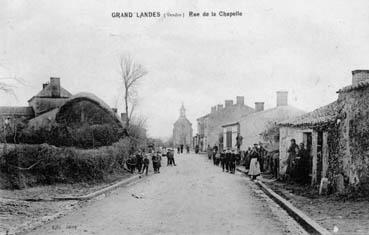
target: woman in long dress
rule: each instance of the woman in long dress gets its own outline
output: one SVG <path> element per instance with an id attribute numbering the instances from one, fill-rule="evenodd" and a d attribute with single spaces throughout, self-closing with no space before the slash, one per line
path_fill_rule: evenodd
<path id="1" fill-rule="evenodd" d="M 254 148 L 251 153 L 250 156 L 251 159 L 250 164 L 249 171 L 248 173 L 252 179 L 253 180 L 255 180 L 257 176 L 259 176 L 261 174 L 260 169 L 260 165 L 258 160 L 259 156 L 258 152 L 256 148 Z"/>

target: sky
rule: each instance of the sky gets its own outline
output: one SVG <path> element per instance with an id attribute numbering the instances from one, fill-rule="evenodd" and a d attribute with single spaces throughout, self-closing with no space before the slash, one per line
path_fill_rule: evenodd
<path id="1" fill-rule="evenodd" d="M 0 93 L 0 105 L 27 105 L 27 100 L 41 90 L 42 83 L 47 82 L 51 76 L 60 77 L 62 86 L 74 94 L 82 91 L 94 93 L 111 106 L 123 111 L 122 86 L 119 74 L 119 57 L 128 54 L 147 69 L 148 73 L 141 81 L 138 87 L 139 102 L 135 114 L 147 118 L 148 135 L 152 137 L 167 138 L 171 136 L 173 124 L 179 116 L 179 110 L 183 101 L 187 114 L 196 134 L 196 119 L 210 112 L 211 105 L 224 104 L 224 100 L 244 96 L 246 105 L 254 107 L 254 102 L 265 102 L 265 109 L 276 106 L 276 91 L 285 90 L 289 92 L 289 104 L 309 112 L 337 99 L 336 91 L 351 83 L 351 71 L 357 69 L 369 69 L 369 0 L 328 0 L 324 1 L 284 0 L 277 1 L 253 0 L 212 1 L 188 0 L 179 1 L 167 0 L 145 1 L 140 0 L 94 1 L 50 1 L 0 0 L 0 77 L 20 77 L 24 83 L 7 82 L 15 85 L 16 98 L 8 94 Z M 242 16 L 235 17 L 159 18 L 112 18 L 112 12 L 128 12 L 153 11 L 179 13 L 213 11 L 242 12 Z"/>

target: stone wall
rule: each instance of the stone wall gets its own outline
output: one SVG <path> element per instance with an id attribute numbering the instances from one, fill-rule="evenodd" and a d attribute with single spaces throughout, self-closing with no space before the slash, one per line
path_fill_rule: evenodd
<path id="1" fill-rule="evenodd" d="M 338 130 L 339 134 L 339 152 L 337 161 L 340 163 L 339 166 L 342 170 L 342 172 L 346 178 L 348 178 L 350 185 L 360 186 L 366 188 L 369 192 L 369 87 L 362 88 L 340 93 L 338 100 L 342 107 L 339 113 L 341 120 Z"/>

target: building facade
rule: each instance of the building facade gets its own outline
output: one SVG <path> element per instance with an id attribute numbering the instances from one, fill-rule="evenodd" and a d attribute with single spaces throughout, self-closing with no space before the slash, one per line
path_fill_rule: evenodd
<path id="1" fill-rule="evenodd" d="M 256 111 L 249 106 L 245 105 L 243 96 L 236 96 L 236 103 L 234 104 L 233 100 L 225 100 L 225 104 L 219 104 L 216 106 L 211 107 L 211 112 L 208 114 L 198 119 L 198 130 L 199 134 L 203 134 L 202 141 L 203 139 L 203 148 L 205 148 L 209 145 L 212 146 L 216 145 L 222 147 L 224 139 L 222 126 L 231 123 L 238 122 L 242 116 L 248 115 Z"/>
<path id="2" fill-rule="evenodd" d="M 191 147 L 192 146 L 193 136 L 193 131 L 191 122 L 187 119 L 186 115 L 186 111 L 184 106 L 183 103 L 180 109 L 180 116 L 176 122 L 174 123 L 173 132 L 173 143 L 174 147 L 176 147 L 182 145 Z"/>
<path id="3" fill-rule="evenodd" d="M 243 138 L 241 150 L 247 150 L 248 147 L 252 147 L 256 143 L 263 143 L 264 148 L 270 151 L 278 150 L 279 146 L 279 140 L 278 136 L 271 136 L 274 134 L 269 130 L 276 127 L 276 123 L 285 120 L 293 118 L 301 115 L 305 113 L 305 112 L 288 104 L 288 91 L 278 91 L 276 94 L 276 107 L 270 109 L 264 110 L 264 102 L 255 102 L 255 113 L 248 115 L 243 116 L 239 121 L 240 127 L 240 134 Z M 265 139 L 263 135 L 264 131 L 268 135 L 268 139 Z M 278 130 L 276 133 L 278 134 Z"/>
<path id="4" fill-rule="evenodd" d="M 310 153 L 311 159 L 311 180 L 312 184 L 320 183 L 320 179 L 324 177 L 327 178 L 334 188 L 341 193 L 349 192 L 352 188 L 358 189 L 363 193 L 369 194 L 369 150 L 368 152 L 369 141 L 369 70 L 354 70 L 352 73 L 352 84 L 343 88 L 338 91 L 338 99 L 334 102 L 291 120 L 281 122 L 280 135 L 280 161 L 281 163 L 288 158 L 287 150 L 289 142 L 293 137 L 297 143 L 303 142 Z M 283 168 L 281 174 L 286 170 Z"/>

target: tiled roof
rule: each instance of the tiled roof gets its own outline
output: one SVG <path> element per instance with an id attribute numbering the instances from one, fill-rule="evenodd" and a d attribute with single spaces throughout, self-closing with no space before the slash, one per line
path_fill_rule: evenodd
<path id="1" fill-rule="evenodd" d="M 319 108 L 313 111 L 297 117 L 292 119 L 280 122 L 279 125 L 286 126 L 292 126 L 296 127 L 303 126 L 316 126 L 326 124 L 335 120 L 336 116 L 338 112 L 338 108 L 337 101 L 336 101 L 324 106 Z"/>
<path id="2" fill-rule="evenodd" d="M 12 106 L 14 107 L 8 106 L 0 106 L 0 115 L 7 115 L 24 116 L 34 116 L 34 112 L 32 107 L 27 107 L 29 106 L 23 107 L 19 106 L 21 107 Z"/>
<path id="3" fill-rule="evenodd" d="M 347 92 L 358 89 L 368 87 L 369 85 L 369 80 L 365 80 L 367 81 L 363 81 L 356 83 L 358 84 L 352 85 L 351 85 L 344 87 L 338 91 L 336 92 L 338 93 L 342 93 Z"/>

